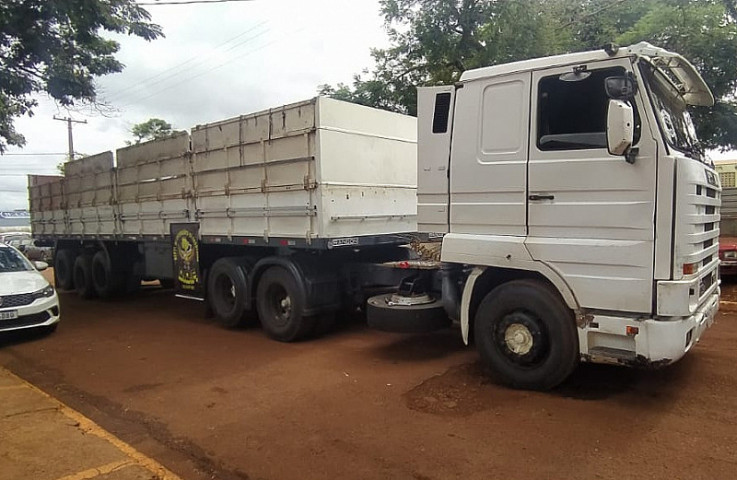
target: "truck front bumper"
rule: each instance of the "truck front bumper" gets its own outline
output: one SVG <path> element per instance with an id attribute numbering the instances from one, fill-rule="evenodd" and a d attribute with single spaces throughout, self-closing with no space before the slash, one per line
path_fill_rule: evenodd
<path id="1" fill-rule="evenodd" d="M 688 317 L 678 317 L 662 319 L 646 318 L 632 318 L 598 315 L 588 318 L 586 322 L 580 322 L 578 330 L 582 360 L 597 363 L 609 363 L 648 367 L 657 367 L 675 362 L 684 356 L 699 340 L 706 329 L 712 325 L 719 305 L 719 291 L 717 290 L 705 300 L 696 312 Z"/>

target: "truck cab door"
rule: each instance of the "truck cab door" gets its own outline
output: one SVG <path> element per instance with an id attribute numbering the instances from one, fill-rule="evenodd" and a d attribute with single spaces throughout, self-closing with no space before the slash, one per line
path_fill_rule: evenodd
<path id="1" fill-rule="evenodd" d="M 449 232 L 448 217 L 449 192 L 448 187 L 449 177 L 448 172 L 449 166 L 455 90 L 455 86 L 418 87 L 418 169 L 418 184 L 417 199 L 418 231 L 444 233 Z"/>
<path id="2" fill-rule="evenodd" d="M 656 185 L 656 144 L 648 128 L 643 128 L 636 112 L 635 146 L 640 151 L 632 165 L 620 155 L 608 153 L 606 134 L 608 100 L 604 88 L 604 78 L 623 75 L 632 68 L 629 59 L 613 59 L 608 61 L 536 71 L 532 76 L 532 96 L 528 175 L 528 237 L 525 244 L 532 257 L 558 271 L 572 289 L 582 307 L 603 310 L 646 313 L 651 311 L 654 256 L 654 228 Z M 642 93 L 630 102 L 637 112 L 644 112 Z"/>

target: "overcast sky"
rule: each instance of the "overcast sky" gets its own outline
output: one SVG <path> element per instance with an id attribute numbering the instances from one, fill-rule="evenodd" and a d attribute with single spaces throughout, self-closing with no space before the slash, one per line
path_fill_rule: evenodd
<path id="1" fill-rule="evenodd" d="M 177 129 L 189 129 L 193 126 L 310 98 L 316 95 L 318 85 L 351 82 L 352 75 L 373 64 L 369 48 L 387 46 L 377 0 L 257 0 L 244 2 L 147 7 L 156 23 L 162 26 L 166 37 L 149 43 L 136 37 L 118 36 L 121 47 L 118 57 L 126 66 L 122 73 L 99 78 L 99 96 L 117 110 L 106 117 L 85 111 L 73 112 L 58 109 L 53 102 L 42 98 L 32 118 L 24 117 L 16 122 L 17 129 L 26 136 L 27 144 L 23 149 L 10 148 L 5 156 L 0 156 L 0 210 L 27 208 L 26 173 L 53 174 L 67 151 L 66 123 L 53 120 L 53 116 L 69 116 L 89 123 L 74 125 L 74 148 L 77 153 L 92 154 L 122 147 L 132 125 L 156 116 L 170 122 Z M 53 153 L 58 155 L 29 155 L 36 153 Z"/>

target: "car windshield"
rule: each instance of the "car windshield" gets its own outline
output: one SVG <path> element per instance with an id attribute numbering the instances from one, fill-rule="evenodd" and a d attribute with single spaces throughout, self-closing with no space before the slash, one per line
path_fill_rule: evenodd
<path id="1" fill-rule="evenodd" d="M 26 271 L 33 270 L 32 265 L 26 260 L 24 256 L 20 254 L 15 250 L 11 248 L 0 248 L 0 273 Z"/>
<path id="2" fill-rule="evenodd" d="M 658 69 L 648 62 L 643 61 L 641 70 L 652 99 L 654 108 L 664 136 L 669 145 L 690 157 L 703 161 L 705 157 L 696 135 L 695 128 L 688 110 L 687 105 L 677 87 Z"/>

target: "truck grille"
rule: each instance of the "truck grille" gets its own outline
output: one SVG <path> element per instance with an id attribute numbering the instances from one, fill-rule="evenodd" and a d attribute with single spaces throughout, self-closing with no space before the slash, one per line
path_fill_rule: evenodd
<path id="1" fill-rule="evenodd" d="M 718 257 L 718 245 L 721 192 L 705 182 L 698 181 L 693 192 L 682 206 L 686 221 L 682 225 L 680 238 L 682 242 L 680 252 L 684 264 L 693 264 L 697 266 L 699 302 L 716 287 L 717 281 Z"/>

